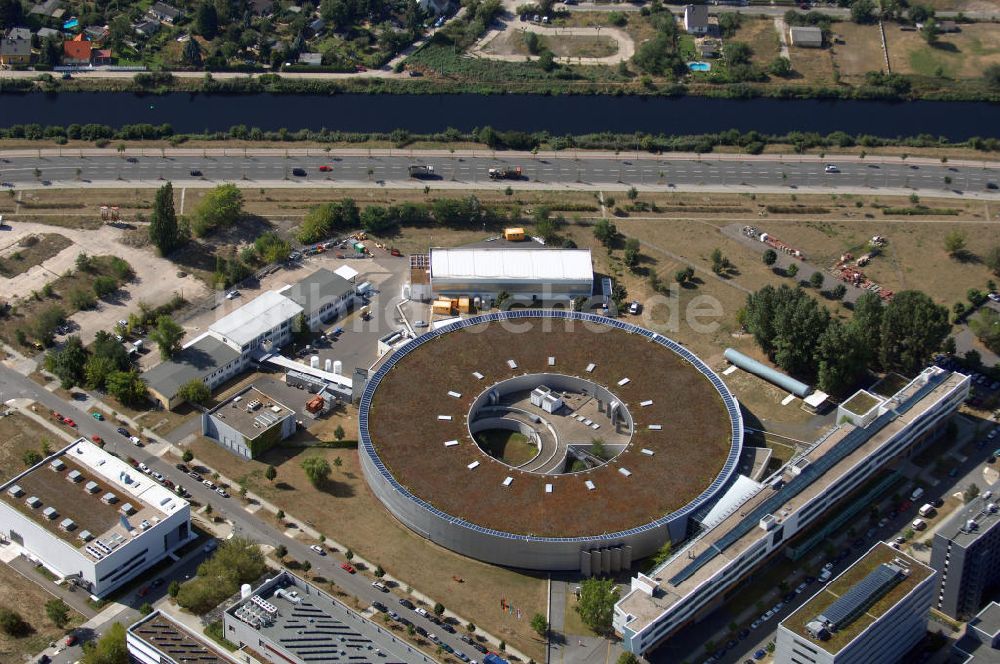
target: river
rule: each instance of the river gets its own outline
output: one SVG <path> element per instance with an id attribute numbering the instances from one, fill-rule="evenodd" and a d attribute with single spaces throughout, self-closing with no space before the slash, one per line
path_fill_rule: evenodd
<path id="1" fill-rule="evenodd" d="M 796 130 L 827 133 L 839 130 L 852 134 L 871 134 L 885 137 L 908 136 L 926 133 L 956 141 L 975 136 L 1000 136 L 1000 106 L 983 102 L 913 102 L 899 103 L 846 100 L 833 101 L 760 99 L 742 100 L 695 97 L 576 96 L 380 95 L 351 94 L 329 95 L 223 95 L 174 93 L 163 95 L 139 95 L 128 93 L 0 94 L 0 126 L 23 123 L 59 125 L 97 123 L 118 126 L 131 123 L 171 124 L 178 133 L 225 130 L 239 124 L 271 130 L 323 129 L 364 132 L 404 128 L 413 133 L 431 133 L 452 127 L 466 132 L 478 126 L 535 131 L 545 130 L 558 135 L 611 131 L 629 133 L 636 131 L 681 135 L 716 132 L 735 128 L 777 134 Z"/>

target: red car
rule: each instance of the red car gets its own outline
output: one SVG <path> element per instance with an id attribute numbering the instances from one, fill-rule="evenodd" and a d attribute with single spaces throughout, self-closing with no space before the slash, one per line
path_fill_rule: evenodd
<path id="1" fill-rule="evenodd" d="M 96 444 L 103 447 L 103 440 L 100 436 L 96 435 L 92 435 L 91 440 Z"/>
<path id="2" fill-rule="evenodd" d="M 347 564 L 346 562 L 341 564 L 341 568 L 347 572 L 353 575 L 356 571 L 354 567 L 348 563 Z"/>
<path id="3" fill-rule="evenodd" d="M 77 643 L 77 638 L 75 634 L 69 634 L 66 638 L 64 642 L 66 647 L 71 647 Z"/>
<path id="4" fill-rule="evenodd" d="M 65 418 L 62 422 L 68 426 L 73 427 L 75 428 L 77 426 L 75 422 L 75 421 L 70 418 Z"/>
<path id="5" fill-rule="evenodd" d="M 328 165 L 323 165 L 319 167 L 319 171 L 324 172 L 328 172 L 332 171 L 332 167 Z"/>

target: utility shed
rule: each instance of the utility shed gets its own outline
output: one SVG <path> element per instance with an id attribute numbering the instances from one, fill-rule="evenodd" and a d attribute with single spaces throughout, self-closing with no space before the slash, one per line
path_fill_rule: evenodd
<path id="1" fill-rule="evenodd" d="M 822 30 L 817 27 L 792 27 L 789 32 L 792 45 L 798 47 L 820 48 L 823 44 Z"/>

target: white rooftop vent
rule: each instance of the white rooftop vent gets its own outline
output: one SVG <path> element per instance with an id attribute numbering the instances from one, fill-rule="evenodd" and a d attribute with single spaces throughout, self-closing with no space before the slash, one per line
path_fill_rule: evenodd
<path id="1" fill-rule="evenodd" d="M 66 466 L 64 462 L 60 459 L 56 459 L 50 462 L 50 467 L 54 470 L 58 471 L 62 471 Z"/>
<path id="2" fill-rule="evenodd" d="M 100 486 L 94 481 L 89 481 L 85 486 L 85 490 L 89 493 L 93 494 L 98 492 L 100 490 Z"/>
<path id="3" fill-rule="evenodd" d="M 449 415 L 439 415 L 438 414 L 437 419 L 443 421 L 451 421 L 453 416 Z"/>
<path id="4" fill-rule="evenodd" d="M 587 480 L 586 482 L 585 480 L 585 485 L 589 491 L 590 489 L 591 491 L 596 489 L 596 486 L 593 481 L 589 480 Z"/>
<path id="5" fill-rule="evenodd" d="M 517 369 L 518 365 L 517 364 L 513 359 L 508 359 L 507 363 L 510 369 Z"/>
<path id="6" fill-rule="evenodd" d="M 78 482 L 83 480 L 83 476 L 78 470 L 73 470 L 67 474 L 66 479 L 72 482 Z"/>
<path id="7" fill-rule="evenodd" d="M 28 506 L 32 508 L 36 508 L 41 505 L 41 501 L 38 497 L 34 496 L 30 496 L 25 502 Z"/>
<path id="8" fill-rule="evenodd" d="M 982 496 L 983 500 L 989 500 L 993 495 L 992 491 L 991 490 L 987 490 L 982 493 Z"/>
<path id="9" fill-rule="evenodd" d="M 15 484 L 8 488 L 7 493 L 11 496 L 16 498 L 21 496 L 24 492 L 20 486 Z"/>
<path id="10" fill-rule="evenodd" d="M 58 515 L 57 510 L 51 506 L 47 506 L 42 512 L 43 516 L 50 520 L 55 519 Z"/>
<path id="11" fill-rule="evenodd" d="M 978 525 L 976 521 L 972 519 L 969 519 L 966 524 L 966 529 L 970 531 L 974 531 L 978 529 Z"/>
<path id="12" fill-rule="evenodd" d="M 480 461 L 473 461 L 472 463 L 468 464 L 467 468 L 471 470 L 472 470 L 476 468 L 480 465 Z"/>
<path id="13" fill-rule="evenodd" d="M 78 535 L 79 539 L 86 542 L 91 540 L 93 537 L 89 530 L 82 530 Z"/>
<path id="14" fill-rule="evenodd" d="M 653 400 L 645 400 L 640 402 L 640 407 L 645 407 L 649 406 L 653 404 Z"/>
<path id="15" fill-rule="evenodd" d="M 763 530 L 768 531 L 772 529 L 777 525 L 777 519 L 773 514 L 769 514 L 760 519 L 759 523 L 759 527 Z"/>
<path id="16" fill-rule="evenodd" d="M 654 455 L 654 451 L 647 448 L 642 448 L 641 453 L 648 456 L 652 456 Z"/>
<path id="17" fill-rule="evenodd" d="M 552 493 L 553 491 L 553 484 L 549 483 L 545 483 L 545 493 Z"/>
<path id="18" fill-rule="evenodd" d="M 446 447 L 451 447 L 456 446 L 460 443 L 459 442 L 458 440 L 449 440 L 444 443 L 445 448 Z"/>
<path id="19" fill-rule="evenodd" d="M 140 523 L 140 527 L 142 531 L 144 531 L 148 530 L 151 526 L 151 525 L 148 520 L 144 520 Z"/>
<path id="20" fill-rule="evenodd" d="M 76 526 L 73 520 L 69 518 L 65 518 L 60 524 L 61 529 L 68 532 L 76 528 Z"/>
<path id="21" fill-rule="evenodd" d="M 585 369 L 587 373 L 591 373 L 596 368 L 596 364 L 592 363 L 591 363 L 587 365 L 586 369 Z"/>
<path id="22" fill-rule="evenodd" d="M 553 356 L 549 356 L 548 359 L 548 365 L 550 366 L 554 366 L 556 362 L 556 358 Z"/>
<path id="23" fill-rule="evenodd" d="M 110 504 L 115 504 L 118 500 L 117 496 L 114 493 L 108 492 L 103 495 L 101 499 L 103 503 Z"/>
<path id="24" fill-rule="evenodd" d="M 508 487 L 512 484 L 513 480 L 513 477 L 508 476 L 502 483 L 504 487 Z"/>
<path id="25" fill-rule="evenodd" d="M 629 470 L 623 467 L 618 468 L 618 472 L 622 474 L 623 476 L 628 477 L 632 474 Z"/>
<path id="26" fill-rule="evenodd" d="M 653 430 L 655 431 L 662 430 L 662 425 L 658 424 L 651 424 L 648 426 L 649 430 Z"/>
<path id="27" fill-rule="evenodd" d="M 630 382 L 630 378 L 626 377 L 619 380 L 617 384 L 620 386 L 624 386 Z"/>
<path id="28" fill-rule="evenodd" d="M 462 394 L 454 391 L 448 391 L 448 396 L 455 398 L 460 398 Z"/>
<path id="29" fill-rule="evenodd" d="M 130 515 L 134 513 L 135 509 L 131 503 L 124 503 L 120 508 L 120 510 L 123 514 Z"/>

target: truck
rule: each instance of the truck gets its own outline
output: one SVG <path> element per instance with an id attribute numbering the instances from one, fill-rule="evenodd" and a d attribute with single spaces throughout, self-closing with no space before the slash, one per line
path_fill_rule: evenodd
<path id="1" fill-rule="evenodd" d="M 408 166 L 408 171 L 409 177 L 418 179 L 434 177 L 434 167 L 426 164 L 412 164 Z"/>
<path id="2" fill-rule="evenodd" d="M 494 180 L 511 179 L 521 179 L 522 175 L 522 170 L 520 166 L 504 166 L 500 167 L 493 167 L 488 169 L 489 178 Z"/>

